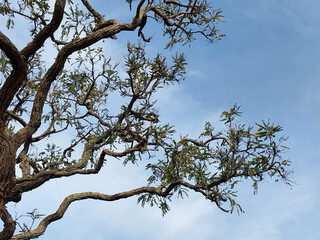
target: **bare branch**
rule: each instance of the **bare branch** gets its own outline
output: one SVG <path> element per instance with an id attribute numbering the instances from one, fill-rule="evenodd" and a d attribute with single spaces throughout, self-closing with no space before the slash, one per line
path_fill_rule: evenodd
<path id="1" fill-rule="evenodd" d="M 26 62 L 23 57 L 19 52 L 15 45 L 0 31 L 0 48 L 6 55 L 9 59 L 12 65 L 12 71 L 10 75 L 5 82 L 0 90 L 0 116 L 2 116 L 9 106 L 15 94 L 25 79 L 27 74 L 27 66 Z"/>
<path id="2" fill-rule="evenodd" d="M 82 0 L 82 2 L 89 11 L 97 20 L 98 24 L 103 22 L 105 21 L 103 16 L 94 9 L 87 0 Z"/>
<path id="3" fill-rule="evenodd" d="M 35 52 L 41 48 L 46 40 L 53 35 L 53 33 L 57 30 L 60 25 L 63 18 L 65 5 L 66 4 L 66 0 L 56 0 L 54 7 L 53 16 L 51 22 L 44 27 L 34 38 L 25 48 L 21 50 L 21 54 L 27 58 L 34 54 Z"/>
<path id="4" fill-rule="evenodd" d="M 13 68 L 16 69 L 19 65 L 19 61 L 23 61 L 22 57 L 15 45 L 11 42 L 9 38 L 0 31 L 0 48 L 6 55 L 9 59 L 11 63 Z"/>
<path id="5" fill-rule="evenodd" d="M 104 194 L 96 192 L 87 192 L 72 194 L 65 198 L 56 212 L 44 218 L 39 224 L 37 228 L 28 232 L 16 235 L 12 237 L 12 240 L 18 240 L 34 238 L 41 236 L 47 228 L 49 224 L 62 218 L 67 210 L 71 203 L 82 200 L 90 199 L 106 201 L 114 201 L 127 198 L 138 195 L 144 193 L 149 193 L 164 196 L 167 194 L 154 187 L 141 187 L 129 191 L 117 193 L 112 195 Z"/>
<path id="6" fill-rule="evenodd" d="M 27 124 L 24 120 L 24 119 L 15 114 L 11 111 L 7 110 L 6 113 L 15 120 L 19 122 L 22 126 L 26 126 Z"/>

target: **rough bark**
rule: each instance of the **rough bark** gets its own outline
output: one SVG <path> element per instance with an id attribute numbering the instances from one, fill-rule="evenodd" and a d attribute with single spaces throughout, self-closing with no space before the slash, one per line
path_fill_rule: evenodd
<path id="1" fill-rule="evenodd" d="M 0 207 L 0 216 L 1 220 L 4 222 L 4 227 L 2 231 L 1 233 L 0 231 L 0 239 L 2 240 L 6 240 L 11 239 L 11 238 L 14 233 L 16 226 L 15 221 L 14 221 L 4 205 L 1 204 Z"/>
<path id="2" fill-rule="evenodd" d="M 2 134 L 0 136 L 0 217 L 4 224 L 4 228 L 2 232 L 0 232 L 0 239 L 9 239 L 13 234 L 15 230 L 15 223 L 7 210 L 5 205 L 8 201 L 8 197 L 11 193 L 11 191 L 14 186 L 15 182 L 15 157 L 7 137 Z"/>
<path id="3" fill-rule="evenodd" d="M 14 185 L 15 177 L 15 156 L 14 156 L 12 151 L 12 147 L 10 147 L 10 144 L 7 139 L 0 135 L 0 153 L 1 151 L 0 158 L 0 199 L 1 203 L 6 203 L 6 199 L 7 197 L 10 193 Z"/>

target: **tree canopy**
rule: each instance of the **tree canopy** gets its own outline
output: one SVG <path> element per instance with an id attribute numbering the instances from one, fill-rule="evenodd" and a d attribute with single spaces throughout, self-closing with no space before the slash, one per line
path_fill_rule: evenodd
<path id="1" fill-rule="evenodd" d="M 173 48 L 177 44 L 191 44 L 198 37 L 203 37 L 210 42 L 220 40 L 224 35 L 219 33 L 217 22 L 223 22 L 222 11 L 205 0 L 170 1 L 166 0 L 126 0 L 131 21 L 127 22 L 107 18 L 104 11 L 96 8 L 86 0 L 54 0 L 20 0 L 13 2 L 2 0 L 0 6 L 2 24 L 6 23 L 7 32 L 14 31 L 15 24 L 28 24 L 30 34 L 21 50 L 14 44 L 15 40 L 0 31 L 0 171 L 0 216 L 4 224 L 0 239 L 33 239 L 43 234 L 50 223 L 62 218 L 71 203 L 86 199 L 96 199 L 104 201 L 113 201 L 135 196 L 141 205 L 149 204 L 158 206 L 164 214 L 169 210 L 168 201 L 175 195 L 182 197 L 190 190 L 197 192 L 226 212 L 242 209 L 236 201 L 236 183 L 247 179 L 252 181 L 255 190 L 259 182 L 268 176 L 287 182 L 289 161 L 281 158 L 281 153 L 287 149 L 283 144 L 286 139 L 278 134 L 283 128 L 266 120 L 249 127 L 240 122 L 240 107 L 236 105 L 220 115 L 226 129 L 218 132 L 210 121 L 205 124 L 204 129 L 197 139 L 189 138 L 187 134 L 176 137 L 174 127 L 161 121 L 154 96 L 157 90 L 182 81 L 187 76 L 185 55 L 178 53 L 169 58 L 160 53 L 150 57 L 145 46 L 156 37 L 146 36 L 145 31 L 151 23 L 157 25 L 167 39 L 166 48 Z M 80 175 L 98 174 L 106 161 L 114 158 L 120 159 L 125 164 L 135 164 L 142 160 L 146 163 L 146 174 L 150 176 L 144 186 L 113 194 L 93 192 L 74 193 L 65 198 L 56 212 L 44 217 L 36 227 L 21 227 L 10 214 L 6 207 L 9 202 L 20 202 L 23 193 L 34 190 L 52 179 Z M 126 55 L 121 63 L 114 62 L 105 52 L 104 48 L 95 44 L 108 39 L 113 42 L 124 31 L 131 33 L 142 41 L 136 44 L 128 42 Z M 67 134 L 74 136 L 70 144 L 62 146 L 49 140 L 53 136 L 63 136 Z M 115 111 L 111 96 L 118 96 L 121 107 Z M 53 48 L 56 53 L 55 57 L 42 54 L 45 48 Z M 33 151 L 34 146 L 46 142 L 46 147 L 39 153 Z M 30 217 L 40 217 L 33 212 Z M 16 232 L 19 225 L 21 232 Z"/>

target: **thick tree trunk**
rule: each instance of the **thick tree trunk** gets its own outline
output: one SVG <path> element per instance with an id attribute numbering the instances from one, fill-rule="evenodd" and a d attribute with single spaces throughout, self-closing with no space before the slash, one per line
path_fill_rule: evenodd
<path id="1" fill-rule="evenodd" d="M 0 131 L 0 217 L 4 224 L 3 230 L 0 233 L 0 240 L 10 239 L 15 231 L 15 222 L 7 210 L 5 206 L 8 201 L 8 198 L 13 187 L 15 182 L 15 155 L 12 147 L 5 134 L 3 134 L 3 127 Z"/>
<path id="2" fill-rule="evenodd" d="M 0 208 L 0 216 L 3 222 L 4 222 L 4 226 L 2 232 L 0 232 L 0 240 L 10 240 L 13 235 L 16 227 L 15 222 L 10 214 L 7 210 L 5 206 L 1 204 Z"/>

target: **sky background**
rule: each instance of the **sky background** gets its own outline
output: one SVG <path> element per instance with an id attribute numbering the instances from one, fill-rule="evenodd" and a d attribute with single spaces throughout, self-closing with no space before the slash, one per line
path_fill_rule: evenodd
<path id="1" fill-rule="evenodd" d="M 258 194 L 254 195 L 250 182 L 238 185 L 238 201 L 246 212 L 239 215 L 225 213 L 199 195 L 190 192 L 189 199 L 174 199 L 170 206 L 171 210 L 164 218 L 158 208 L 142 207 L 136 204 L 137 198 L 128 199 L 115 202 L 103 202 L 88 200 L 72 204 L 62 220 L 52 223 L 41 240 L 50 239 L 92 239 L 99 240 L 110 239 L 117 240 L 128 239 L 139 240 L 150 239 L 219 240 L 228 239 L 251 240 L 282 240 L 293 239 L 316 240 L 320 239 L 319 221 L 320 217 L 320 166 L 319 161 L 320 135 L 320 2 L 316 0 L 218 0 L 213 3 L 217 8 L 221 8 L 226 22 L 218 25 L 222 32 L 228 36 L 221 41 L 210 45 L 201 38 L 189 47 L 178 46 L 171 51 L 184 51 L 188 61 L 188 78 L 179 85 L 169 87 L 158 93 L 158 105 L 162 122 L 169 122 L 174 125 L 179 133 L 197 137 L 207 120 L 220 127 L 219 117 L 222 111 L 230 109 L 235 103 L 242 106 L 243 115 L 241 119 L 243 123 L 252 124 L 268 119 L 284 128 L 283 135 L 289 136 L 287 144 L 291 149 L 284 155 L 291 160 L 293 173 L 290 178 L 294 183 L 292 188 L 268 179 L 260 185 Z M 54 212 L 65 197 L 72 193 L 86 191 L 100 191 L 109 194 L 145 185 L 147 176 L 141 168 L 129 165 L 125 167 L 118 161 L 110 159 L 98 176 L 79 176 L 66 179 L 53 180 L 33 192 L 24 194 L 22 201 L 17 204 L 10 204 L 10 212 L 18 215 L 36 208 L 42 213 L 47 214 Z M 125 1 L 96 1 L 91 2 L 107 16 L 125 21 L 131 20 L 133 13 L 129 15 Z M 133 33 L 120 33 L 118 41 L 110 40 L 105 42 L 106 54 L 112 55 L 115 60 L 121 61 L 126 49 L 127 39 L 137 39 L 137 32 Z M 160 27 L 146 27 L 146 36 L 156 33 L 147 48 L 151 54 L 163 49 L 164 43 Z M 26 37 L 20 29 L 25 27 L 16 22 L 16 30 L 12 37 L 13 41 L 19 46 Z"/>

